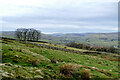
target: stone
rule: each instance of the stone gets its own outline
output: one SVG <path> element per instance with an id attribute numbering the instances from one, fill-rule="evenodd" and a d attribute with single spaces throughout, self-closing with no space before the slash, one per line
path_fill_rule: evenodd
<path id="1" fill-rule="evenodd" d="M 2 75 L 2 76 L 6 77 L 10 77 L 8 75 L 9 73 L 8 72 L 4 72 Z"/>
<path id="2" fill-rule="evenodd" d="M 38 76 L 34 76 L 34 78 L 38 78 L 39 79 L 44 78 L 40 75 L 36 75 Z"/>
<path id="3" fill-rule="evenodd" d="M 36 70 L 36 73 L 44 74 L 42 72 L 42 70 L 38 69 L 40 70 Z"/>
<path id="4" fill-rule="evenodd" d="M 17 58 L 20 56 L 16 55 L 14 56 Z"/>

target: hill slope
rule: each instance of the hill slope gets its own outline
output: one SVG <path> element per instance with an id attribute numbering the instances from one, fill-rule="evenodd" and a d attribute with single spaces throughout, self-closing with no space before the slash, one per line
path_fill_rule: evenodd
<path id="1" fill-rule="evenodd" d="M 120 56 L 116 54 L 103 55 L 105 54 L 88 54 L 90 55 L 84 54 L 77 54 L 75 53 L 62 51 L 58 50 L 54 50 L 45 48 L 35 45 L 28 43 L 16 41 L 14 40 L 2 39 L 0 41 L 2 45 L 2 61 L 3 63 L 1 65 L 3 69 L 2 72 L 3 79 L 12 78 L 29 78 L 33 79 L 38 78 L 50 78 L 54 79 L 61 78 L 71 78 L 73 77 L 74 79 L 86 77 L 88 78 L 99 78 L 99 80 L 105 78 L 118 78 L 118 60 L 116 56 Z M 88 74 L 88 77 L 87 76 Z"/>
<path id="2" fill-rule="evenodd" d="M 50 43 L 61 44 L 65 45 L 66 43 L 73 42 L 88 44 L 92 45 L 93 46 L 108 46 L 106 47 L 114 46 L 118 46 L 118 34 L 117 32 L 115 33 L 76 33 L 62 34 L 49 34 L 51 35 L 46 34 L 42 34 L 41 40 L 46 41 Z M 15 37 L 14 31 L 4 31 L 2 32 L 3 36 L 13 38 Z"/>

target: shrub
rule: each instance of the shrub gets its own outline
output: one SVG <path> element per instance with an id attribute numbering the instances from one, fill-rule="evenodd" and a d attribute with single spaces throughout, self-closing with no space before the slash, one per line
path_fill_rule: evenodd
<path id="1" fill-rule="evenodd" d="M 13 61 L 14 63 L 18 63 L 18 60 L 14 59 Z"/>
<path id="2" fill-rule="evenodd" d="M 53 66 L 51 65 L 47 65 L 47 68 L 52 69 L 53 69 Z"/>
<path id="3" fill-rule="evenodd" d="M 72 76 L 76 73 L 77 69 L 77 65 L 76 65 L 69 63 L 67 64 L 63 64 L 65 65 L 60 66 L 60 73 L 64 74 L 66 76 Z"/>
<path id="4" fill-rule="evenodd" d="M 8 49 L 9 51 L 13 51 L 13 49 Z"/>
<path id="5" fill-rule="evenodd" d="M 63 62 L 63 61 L 60 57 L 58 60 L 59 62 Z"/>
<path id="6" fill-rule="evenodd" d="M 102 61 L 98 61 L 98 64 L 102 64 Z"/>
<path id="7" fill-rule="evenodd" d="M 33 59 L 32 58 L 32 62 L 31 60 L 33 66 L 38 66 L 40 62 L 37 58 L 37 60 Z"/>
<path id="8" fill-rule="evenodd" d="M 19 49 L 16 51 L 22 52 L 24 51 L 20 48 L 21 49 Z"/>
<path id="9" fill-rule="evenodd" d="M 64 48 L 66 49 L 68 47 L 65 46 Z"/>
<path id="10" fill-rule="evenodd" d="M 90 73 L 88 69 L 84 69 L 81 73 L 81 78 L 84 80 L 89 80 L 90 78 L 90 74 L 88 73 Z"/>
<path id="11" fill-rule="evenodd" d="M 57 63 L 57 60 L 54 58 L 52 58 L 51 61 L 53 63 Z"/>

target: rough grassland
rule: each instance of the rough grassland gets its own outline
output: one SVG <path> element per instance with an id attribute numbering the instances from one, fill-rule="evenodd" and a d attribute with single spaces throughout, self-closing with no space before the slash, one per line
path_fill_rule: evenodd
<path id="1" fill-rule="evenodd" d="M 115 57 L 107 55 L 100 54 L 94 55 L 84 55 L 73 53 L 56 50 L 48 49 L 39 47 L 35 45 L 29 44 L 28 43 L 11 40 L 4 39 L 1 41 L 0 39 L 0 45 L 2 45 L 2 62 L 3 62 L 0 66 L 2 66 L 2 70 L 1 71 L 3 78 L 3 79 L 10 78 L 50 78 L 54 79 L 59 78 L 72 78 L 77 79 L 77 74 L 82 75 L 81 71 L 86 69 L 89 70 L 90 74 L 90 78 L 94 78 L 96 80 L 101 80 L 104 78 L 118 78 L 118 73 L 119 75 L 118 68 L 118 62 L 117 57 Z M 70 64 L 69 63 L 78 67 L 77 68 L 76 75 L 68 76 L 65 75 L 60 72 L 60 66 L 61 66 L 65 64 Z M 81 76 L 78 78 L 82 78 Z"/>

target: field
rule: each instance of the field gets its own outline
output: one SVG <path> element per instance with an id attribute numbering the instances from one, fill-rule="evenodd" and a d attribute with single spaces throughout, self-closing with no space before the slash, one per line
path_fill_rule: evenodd
<path id="1" fill-rule="evenodd" d="M 118 34 L 117 32 L 115 33 L 76 33 L 62 34 L 50 34 L 52 35 L 48 34 L 42 34 L 41 36 L 41 40 L 43 41 L 47 41 L 47 42 L 56 44 L 65 45 L 70 42 L 74 42 L 79 43 L 87 44 L 95 46 L 106 46 L 104 47 L 118 46 Z M 15 32 L 13 31 L 3 31 L 2 34 L 2 36 L 11 38 L 15 38 Z"/>
<path id="2" fill-rule="evenodd" d="M 1 41 L 0 39 L 0 45 L 2 48 L 2 65 L 1 63 L 2 68 L 1 72 L 3 77 L 1 78 L 5 79 L 9 79 L 18 78 L 16 79 L 22 78 L 23 80 L 25 79 L 32 78 L 30 79 L 40 78 L 55 79 L 72 78 L 76 80 L 86 78 L 86 80 L 90 78 L 94 79 L 95 80 L 102 80 L 106 78 L 106 79 L 108 78 L 115 79 L 119 77 L 118 64 L 119 60 L 118 59 L 119 55 L 110 53 L 109 54 L 83 54 L 79 53 L 67 52 L 64 51 L 51 49 L 43 48 L 39 46 L 28 43 L 22 41 L 18 41 L 6 39 L 2 39 Z M 62 47 L 63 46 L 58 45 L 50 44 L 45 44 L 44 42 L 44 46 L 45 45 L 49 45 L 58 47 Z M 41 43 L 36 42 L 36 44 L 43 44 L 43 43 Z M 73 50 L 76 48 L 72 48 L 66 47 Z"/>

